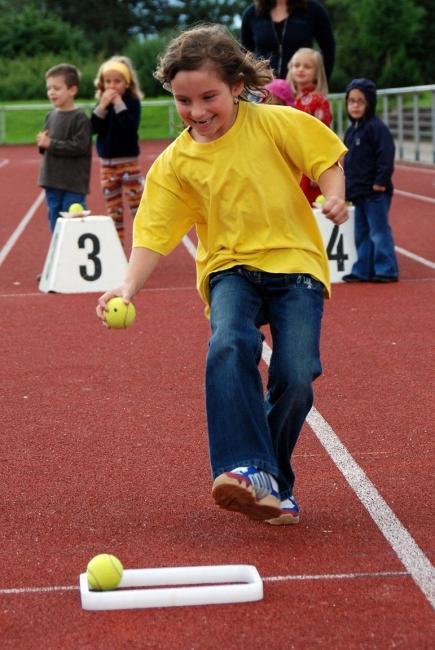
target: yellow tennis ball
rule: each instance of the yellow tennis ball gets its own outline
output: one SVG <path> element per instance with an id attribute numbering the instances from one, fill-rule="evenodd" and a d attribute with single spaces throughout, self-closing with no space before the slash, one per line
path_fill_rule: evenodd
<path id="1" fill-rule="evenodd" d="M 315 202 L 316 204 L 321 205 L 326 201 L 325 197 L 321 194 L 316 197 Z"/>
<path id="2" fill-rule="evenodd" d="M 99 554 L 91 559 L 87 566 L 87 572 L 86 572 L 88 584 L 91 589 L 102 591 L 116 589 L 121 580 L 123 572 L 123 566 L 119 559 L 113 555 L 109 554 Z"/>
<path id="3" fill-rule="evenodd" d="M 84 211 L 84 207 L 79 203 L 74 203 L 70 205 L 68 212 L 71 213 L 80 213 Z"/>
<path id="4" fill-rule="evenodd" d="M 119 329 L 126 328 L 133 324 L 136 316 L 136 312 L 134 304 L 132 303 L 125 304 L 121 297 L 115 297 L 107 302 L 105 314 L 105 320 L 110 328 Z"/>

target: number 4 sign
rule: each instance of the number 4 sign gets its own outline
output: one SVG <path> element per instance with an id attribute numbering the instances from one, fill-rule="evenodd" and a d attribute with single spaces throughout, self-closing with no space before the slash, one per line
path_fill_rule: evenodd
<path id="1" fill-rule="evenodd" d="M 342 282 L 342 276 L 351 272 L 352 267 L 357 257 L 354 238 L 354 209 L 351 205 L 348 209 L 349 218 L 344 224 L 337 226 L 325 217 L 320 208 L 313 209 L 319 229 L 321 233 L 329 261 L 330 277 L 332 283 Z"/>
<path id="2" fill-rule="evenodd" d="M 58 218 L 45 262 L 39 286 L 41 292 L 71 293 L 100 292 L 118 285 L 123 281 L 127 266 L 127 260 L 112 219 L 106 216 L 90 216 L 81 218 Z"/>

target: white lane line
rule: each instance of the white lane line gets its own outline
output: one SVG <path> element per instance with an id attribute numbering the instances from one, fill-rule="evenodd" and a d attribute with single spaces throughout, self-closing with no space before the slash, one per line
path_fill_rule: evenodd
<path id="1" fill-rule="evenodd" d="M 183 291 L 196 292 L 196 288 L 191 285 L 190 286 L 174 287 L 163 287 L 145 288 L 140 291 L 143 292 L 152 293 L 165 292 L 179 292 Z M 36 297 L 45 298 L 51 299 L 49 295 L 44 293 L 36 292 L 30 293 L 22 293 L 0 294 L 0 299 L 17 298 L 32 298 Z M 69 294 L 69 298 L 75 297 L 75 296 L 79 297 L 79 294 Z"/>
<path id="2" fill-rule="evenodd" d="M 5 166 L 10 163 L 9 159 L 3 159 L 1 160 L 0 161 L 0 168 L 4 167 Z"/>
<path id="3" fill-rule="evenodd" d="M 361 468 L 356 462 L 330 426 L 317 410 L 313 407 L 307 417 L 307 422 L 333 461 L 368 512 L 410 575 L 435 609 L 435 570 L 431 563 L 399 520 Z M 264 342 L 262 358 L 269 366 L 272 349 Z"/>
<path id="4" fill-rule="evenodd" d="M 44 200 L 44 192 L 41 192 L 37 198 L 24 216 L 11 236 L 3 247 L 0 251 L 0 266 L 1 266 L 26 227 L 29 222 L 32 218 L 34 214 Z"/>
<path id="5" fill-rule="evenodd" d="M 407 572 L 393 572 L 387 571 L 385 572 L 370 572 L 342 574 L 318 574 L 271 576 L 261 577 L 264 582 L 302 581 L 327 580 L 348 580 L 360 578 L 366 578 L 371 579 L 375 578 L 398 577 L 405 577 L 409 575 Z M 79 585 L 67 585 L 65 586 L 53 586 L 39 587 L 17 588 L 8 588 L 0 589 L 0 595 L 16 595 L 39 594 L 68 591 L 76 591 L 80 589 Z"/>
<path id="6" fill-rule="evenodd" d="M 196 256 L 196 247 L 195 245 L 190 238 L 187 235 L 183 237 L 182 242 L 188 251 L 191 256 L 192 256 L 194 260 Z"/>
<path id="7" fill-rule="evenodd" d="M 31 292 L 33 293 L 20 293 L 4 294 L 0 294 L 0 299 L 5 298 L 20 298 L 25 297 L 23 298 L 34 297 L 46 297 L 47 294 L 44 294 L 36 292 Z"/>
<path id="8" fill-rule="evenodd" d="M 331 458 L 372 518 L 412 578 L 431 604 L 435 609 L 435 570 L 432 564 L 400 521 L 358 464 L 320 413 L 313 406 L 307 418 L 308 423 Z"/>
<path id="9" fill-rule="evenodd" d="M 360 578 L 374 578 L 397 577 L 410 576 L 407 572 L 403 571 L 397 572 L 387 571 L 385 572 L 367 572 L 343 574 L 338 574 L 290 575 L 266 577 L 262 577 L 262 581 L 272 582 L 295 581 L 326 580 L 346 580 Z"/>
<path id="10" fill-rule="evenodd" d="M 434 175 L 434 168 L 430 166 L 426 167 L 419 166 L 415 165 L 409 165 L 397 163 L 395 165 L 395 169 L 399 169 L 404 172 L 409 172 L 421 174 L 429 174 Z"/>
<path id="11" fill-rule="evenodd" d="M 435 263 L 422 257 L 415 254 L 408 250 L 398 246 L 395 246 L 395 250 L 399 253 L 421 264 L 429 267 L 430 268 L 435 268 Z"/>
<path id="12" fill-rule="evenodd" d="M 394 193 L 402 196 L 418 200 L 430 203 L 435 204 L 435 198 L 429 197 L 422 195 L 409 192 L 401 190 L 396 189 L 395 188 Z"/>
<path id="13" fill-rule="evenodd" d="M 18 588 L 10 588 L 0 589 L 0 595 L 26 594 L 39 593 L 49 593 L 65 591 L 74 591 L 79 589 L 79 585 L 75 586 L 58 586 L 40 587 Z"/>

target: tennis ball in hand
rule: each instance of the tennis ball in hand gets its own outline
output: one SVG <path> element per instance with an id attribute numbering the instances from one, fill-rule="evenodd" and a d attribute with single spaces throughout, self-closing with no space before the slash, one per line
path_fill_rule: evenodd
<path id="1" fill-rule="evenodd" d="M 133 324 L 136 316 L 136 311 L 133 303 L 125 304 L 121 297 L 115 297 L 108 301 L 104 315 L 106 323 L 110 328 L 119 329 L 126 328 Z"/>
<path id="2" fill-rule="evenodd" d="M 75 203 L 71 204 L 68 210 L 69 213 L 81 213 L 84 211 L 84 207 L 79 203 Z"/>
<path id="3" fill-rule="evenodd" d="M 119 559 L 113 555 L 107 554 L 101 554 L 94 557 L 88 562 L 86 575 L 89 587 L 94 590 L 104 591 L 109 590 L 116 589 L 121 580 L 123 572 L 123 566 Z"/>
<path id="4" fill-rule="evenodd" d="M 324 204 L 325 200 L 326 200 L 324 196 L 321 194 L 316 197 L 315 202 L 317 205 L 321 205 Z"/>

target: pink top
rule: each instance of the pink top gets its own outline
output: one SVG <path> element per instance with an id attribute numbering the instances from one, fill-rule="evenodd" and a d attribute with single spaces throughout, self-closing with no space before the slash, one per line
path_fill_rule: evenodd
<path id="1" fill-rule="evenodd" d="M 286 80 L 282 79 L 274 79 L 273 81 L 266 85 L 266 88 L 271 94 L 276 96 L 288 106 L 294 106 L 295 100 L 293 93 L 290 86 Z"/>

